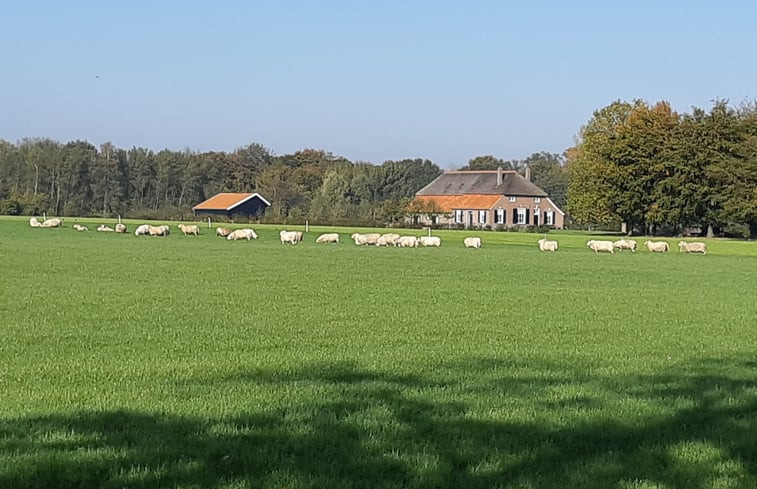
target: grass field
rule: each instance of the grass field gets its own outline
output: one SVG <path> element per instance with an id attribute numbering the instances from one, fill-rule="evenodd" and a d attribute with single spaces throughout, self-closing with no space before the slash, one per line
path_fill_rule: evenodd
<path id="1" fill-rule="evenodd" d="M 353 230 L 341 229 L 343 244 L 315 245 L 316 228 L 297 246 L 280 245 L 275 227 L 254 226 L 261 239 L 234 243 L 213 236 L 183 237 L 174 226 L 167 239 L 75 231 L 71 229 L 31 229 L 23 219 L 1 218 L 0 223 L 0 335 L 0 488 L 244 488 L 582 488 L 655 489 L 756 488 L 757 480 L 757 243 L 711 240 L 707 256 L 679 254 L 676 249 L 665 256 L 646 252 L 596 255 L 586 248 L 587 234 L 551 233 L 561 244 L 557 254 L 539 253 L 533 234 L 479 232 L 485 247 L 468 251 L 461 245 L 465 232 L 438 232 L 444 242 L 438 250 L 356 247 L 346 239 Z"/>

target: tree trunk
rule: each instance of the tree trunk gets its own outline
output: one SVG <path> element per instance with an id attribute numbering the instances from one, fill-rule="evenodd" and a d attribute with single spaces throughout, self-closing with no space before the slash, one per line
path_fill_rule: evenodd
<path id="1" fill-rule="evenodd" d="M 712 224 L 708 224 L 706 237 L 709 238 L 713 238 L 714 236 L 714 232 Z"/>

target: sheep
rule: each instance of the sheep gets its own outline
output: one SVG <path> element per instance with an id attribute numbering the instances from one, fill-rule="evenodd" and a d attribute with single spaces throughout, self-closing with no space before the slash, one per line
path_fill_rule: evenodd
<path id="1" fill-rule="evenodd" d="M 466 249 L 467 248 L 481 248 L 482 245 L 480 237 L 466 237 L 463 242 Z"/>
<path id="2" fill-rule="evenodd" d="M 121 223 L 118 223 L 115 227 L 115 232 L 118 233 L 126 233 L 127 231 L 127 226 Z"/>
<path id="3" fill-rule="evenodd" d="M 587 242 L 587 246 L 596 253 L 603 252 L 608 252 L 614 255 L 613 246 L 613 242 L 609 241 L 605 241 L 589 240 Z"/>
<path id="4" fill-rule="evenodd" d="M 114 232 L 114 228 L 108 226 L 103 224 L 102 224 L 96 228 L 96 231 L 101 232 Z"/>
<path id="5" fill-rule="evenodd" d="M 378 240 L 375 242 L 376 246 L 397 246 L 397 242 L 401 235 L 394 233 L 387 233 L 379 236 Z"/>
<path id="6" fill-rule="evenodd" d="M 356 245 L 376 245 L 381 235 L 377 233 L 364 234 L 358 233 L 353 233 L 351 236 Z"/>
<path id="7" fill-rule="evenodd" d="M 143 224 L 139 226 L 135 230 L 134 234 L 135 236 L 148 235 L 150 226 L 147 224 Z"/>
<path id="8" fill-rule="evenodd" d="M 637 247 L 637 243 L 635 240 L 627 239 L 620 239 L 613 243 L 614 248 L 620 251 L 624 249 L 628 249 L 635 253 Z"/>
<path id="9" fill-rule="evenodd" d="M 248 228 L 244 228 L 233 231 L 226 236 L 226 240 L 237 240 L 246 239 L 249 241 L 253 239 L 257 239 L 258 237 L 254 230 Z"/>
<path id="10" fill-rule="evenodd" d="M 546 251 L 555 252 L 558 250 L 558 242 L 554 240 L 547 240 L 546 237 L 538 240 L 539 249 L 542 251 Z"/>
<path id="11" fill-rule="evenodd" d="M 163 229 L 164 233 L 164 236 L 168 236 L 170 233 L 170 226 L 165 224 L 163 225 L 158 226 Z"/>
<path id="12" fill-rule="evenodd" d="M 367 244 L 366 239 L 364 234 L 357 233 L 353 233 L 350 238 L 354 241 L 355 245 L 363 245 Z"/>
<path id="13" fill-rule="evenodd" d="M 30 227 L 37 228 L 42 227 L 42 225 L 38 220 L 36 217 L 31 217 L 29 221 L 29 223 Z"/>
<path id="14" fill-rule="evenodd" d="M 316 243 L 339 243 L 339 234 L 335 233 L 325 233 L 327 234 L 322 234 L 316 239 Z"/>
<path id="15" fill-rule="evenodd" d="M 301 231 L 294 231 L 296 235 L 297 241 L 299 242 L 303 241 L 303 232 Z"/>
<path id="16" fill-rule="evenodd" d="M 88 231 L 88 228 L 85 226 L 75 223 L 73 226 L 73 227 L 76 231 L 83 232 Z"/>
<path id="17" fill-rule="evenodd" d="M 692 253 L 700 253 L 703 255 L 705 255 L 707 251 L 707 245 L 703 242 L 696 242 L 688 243 L 684 241 L 678 242 L 679 252 Z"/>
<path id="18" fill-rule="evenodd" d="M 150 236 L 167 236 L 169 232 L 168 227 L 167 225 L 163 225 L 157 226 L 148 225 L 148 229 L 147 231 Z"/>
<path id="19" fill-rule="evenodd" d="M 199 230 L 199 226 L 195 225 L 186 225 L 179 223 L 177 226 L 183 233 L 186 236 L 190 234 L 193 235 L 197 236 L 200 234 Z"/>
<path id="20" fill-rule="evenodd" d="M 62 227 L 63 225 L 63 219 L 55 218 L 45 220 L 40 227 L 47 228 L 58 227 Z"/>
<path id="21" fill-rule="evenodd" d="M 398 241 L 397 247 L 412 247 L 417 248 L 419 243 L 419 239 L 415 236 L 401 236 Z"/>
<path id="22" fill-rule="evenodd" d="M 669 247 L 668 243 L 663 241 L 655 242 L 647 240 L 643 243 L 647 248 L 650 252 L 659 252 L 663 253 L 669 251 Z"/>
<path id="23" fill-rule="evenodd" d="M 216 235 L 216 237 L 226 237 L 233 232 L 232 231 L 232 230 L 228 228 L 221 227 L 217 227 L 215 231 Z"/>
<path id="24" fill-rule="evenodd" d="M 420 238 L 420 245 L 427 247 L 434 246 L 439 247 L 441 244 L 441 240 L 439 237 L 433 236 L 425 236 Z"/>
<path id="25" fill-rule="evenodd" d="M 298 240 L 298 232 L 282 230 L 280 233 L 280 240 L 282 244 L 288 243 L 293 245 L 297 244 Z"/>

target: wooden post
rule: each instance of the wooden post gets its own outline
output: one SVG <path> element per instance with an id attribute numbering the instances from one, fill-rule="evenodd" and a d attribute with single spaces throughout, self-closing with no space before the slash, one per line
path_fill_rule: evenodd
<path id="1" fill-rule="evenodd" d="M 308 233 L 309 231 L 309 220 L 306 220 L 305 227 L 305 232 Z"/>
<path id="2" fill-rule="evenodd" d="M 212 218 L 208 217 L 208 228 L 211 228 L 211 219 Z"/>

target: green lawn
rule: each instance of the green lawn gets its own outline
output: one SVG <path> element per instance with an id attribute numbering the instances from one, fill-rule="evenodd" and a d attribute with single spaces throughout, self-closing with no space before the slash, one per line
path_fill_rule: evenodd
<path id="1" fill-rule="evenodd" d="M 254 226 L 261 239 L 229 243 L 203 226 L 204 236 L 184 238 L 174 226 L 167 239 L 74 231 L 68 218 L 63 229 L 31 229 L 24 219 L 4 218 L 0 220 L 0 335 L 0 488 L 209 488 L 398 488 L 757 488 L 757 243 L 710 239 L 707 256 L 680 254 L 673 238 L 671 254 L 649 254 L 646 250 L 595 256 L 586 246 L 587 234 L 550 233 L 561 245 L 556 254 L 539 253 L 535 234 L 441 232 L 441 249 L 356 248 L 348 238 L 353 229 L 340 229 L 342 244 L 314 244 L 316 235 L 335 228 L 315 228 L 296 246 L 280 245 L 277 226 Z M 482 236 L 483 249 L 463 249 L 462 239 L 469 234 Z M 82 220 L 92 229 L 105 220 Z"/>

